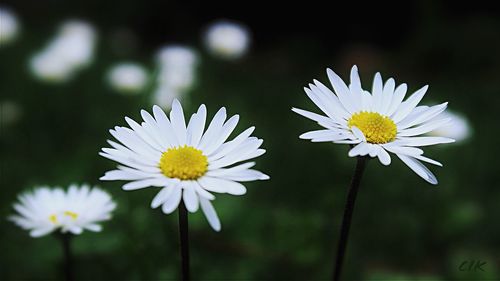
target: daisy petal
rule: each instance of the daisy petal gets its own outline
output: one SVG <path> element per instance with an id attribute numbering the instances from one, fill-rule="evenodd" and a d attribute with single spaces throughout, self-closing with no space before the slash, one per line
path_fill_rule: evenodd
<path id="1" fill-rule="evenodd" d="M 174 131 L 180 145 L 182 145 L 186 144 L 186 125 L 183 111 L 182 107 L 180 103 L 177 99 L 175 99 L 172 104 L 172 109 L 170 113 L 170 118 L 173 130 Z"/>
<path id="2" fill-rule="evenodd" d="M 172 187 L 172 193 L 165 203 L 162 206 L 162 210 L 165 214 L 169 214 L 173 212 L 178 206 L 181 200 L 182 196 L 182 191 L 180 185 L 176 185 Z"/>
<path id="3" fill-rule="evenodd" d="M 327 69 L 327 75 L 335 91 L 335 92 L 339 99 L 341 103 L 348 113 L 353 113 L 356 111 L 354 106 L 352 105 L 349 88 L 347 86 L 344 82 L 333 70 L 329 69 Z"/>
<path id="4" fill-rule="evenodd" d="M 179 145 L 179 143 L 175 135 L 171 124 L 165 113 L 159 106 L 155 105 L 153 107 L 153 111 L 155 119 L 159 128 L 159 132 L 163 139 L 165 139 L 168 143 L 170 148 Z"/>
<path id="5" fill-rule="evenodd" d="M 420 126 L 402 130 L 403 131 L 397 133 L 399 137 L 403 137 L 414 136 L 424 134 L 432 131 L 449 123 L 451 120 L 450 118 L 447 118 L 438 120 L 432 121 L 430 121 L 421 125 Z"/>
<path id="6" fill-rule="evenodd" d="M 226 118 L 226 109 L 223 107 L 219 109 L 219 110 L 215 115 L 208 127 L 199 144 L 198 149 L 203 150 L 209 145 L 218 134 L 222 127 Z"/>
<path id="7" fill-rule="evenodd" d="M 336 122 L 333 120 L 325 116 L 324 116 L 311 112 L 302 109 L 296 108 L 292 108 L 292 111 L 296 112 L 296 113 L 301 115 L 318 123 L 327 124 L 328 126 L 332 126 L 334 127 L 338 126 Z"/>
<path id="8" fill-rule="evenodd" d="M 215 198 L 216 197 L 201 187 L 199 183 L 196 181 L 191 181 L 191 183 L 196 192 L 202 197 L 203 197 L 209 200 L 214 200 Z"/>
<path id="9" fill-rule="evenodd" d="M 368 154 L 371 149 L 370 145 L 366 143 L 362 142 L 363 143 L 360 143 L 351 149 L 348 154 L 350 156 L 348 157 L 364 156 Z"/>
<path id="10" fill-rule="evenodd" d="M 234 195 L 244 195 L 246 192 L 246 188 L 242 184 L 233 181 L 206 176 L 199 179 L 198 182 L 205 189 L 209 191 L 222 193 L 222 192 Z"/>
<path id="11" fill-rule="evenodd" d="M 402 130 L 427 121 L 435 117 L 445 110 L 447 106 L 448 102 L 445 102 L 445 103 L 428 108 L 426 111 L 421 113 L 417 116 L 413 118 L 408 117 L 403 120 L 397 125 L 398 127 L 398 131 Z"/>
<path id="12" fill-rule="evenodd" d="M 192 185 L 188 183 L 183 185 L 183 201 L 185 205 L 187 210 L 192 213 L 196 212 L 199 208 L 199 204 L 198 197 Z"/>
<path id="13" fill-rule="evenodd" d="M 381 163 L 386 166 L 390 164 L 391 162 L 391 158 L 389 154 L 383 147 L 379 146 L 377 146 L 378 148 L 378 152 L 377 156 Z"/>
<path id="14" fill-rule="evenodd" d="M 429 171 L 427 167 L 426 167 L 421 163 L 417 160 L 411 157 L 405 155 L 397 154 L 396 154 L 406 165 L 418 175 L 428 182 L 434 185 L 436 185 L 438 182 L 436 178 L 433 173 Z"/>
<path id="15" fill-rule="evenodd" d="M 133 190 L 140 189 L 153 186 L 162 187 L 168 185 L 169 183 L 168 179 L 164 178 L 151 178 L 153 179 L 149 179 L 134 181 L 130 182 L 124 185 L 123 185 L 122 189 L 125 190 Z"/>
<path id="16" fill-rule="evenodd" d="M 213 206 L 210 201 L 202 197 L 200 197 L 200 204 L 201 208 L 207 219 L 207 220 L 212 228 L 217 232 L 221 230 L 221 224 L 216 212 Z"/>
<path id="17" fill-rule="evenodd" d="M 154 198 L 151 203 L 151 208 L 156 208 L 165 203 L 173 192 L 174 188 L 172 186 L 169 186 L 162 188 Z"/>
<path id="18" fill-rule="evenodd" d="M 404 98 L 406 94 L 407 90 L 407 84 L 403 83 L 396 88 L 393 95 L 391 103 L 388 109 L 385 114 L 387 116 L 391 116 L 397 110 Z"/>
<path id="19" fill-rule="evenodd" d="M 417 106 L 424 96 L 428 88 L 427 84 L 426 86 L 425 86 L 418 90 L 413 94 L 405 101 L 401 104 L 397 111 L 395 112 L 393 116 L 391 116 L 393 121 L 397 124 L 398 123 L 410 114 L 413 109 Z"/>

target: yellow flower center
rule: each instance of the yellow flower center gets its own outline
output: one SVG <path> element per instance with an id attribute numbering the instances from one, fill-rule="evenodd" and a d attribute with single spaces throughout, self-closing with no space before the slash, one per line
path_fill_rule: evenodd
<path id="1" fill-rule="evenodd" d="M 58 215 L 53 214 L 49 216 L 49 220 L 50 220 L 52 224 L 56 224 L 58 223 L 57 216 Z"/>
<path id="2" fill-rule="evenodd" d="M 64 210 L 63 215 L 70 217 L 72 220 L 76 220 L 78 216 L 78 214 L 74 212 L 69 211 L 65 211 Z M 51 214 L 49 217 L 50 222 L 55 225 L 57 225 L 59 224 L 58 215 L 56 214 Z"/>
<path id="3" fill-rule="evenodd" d="M 190 146 L 185 145 L 180 147 L 170 148 L 162 154 L 159 165 L 161 170 L 164 175 L 170 178 L 177 178 L 183 180 L 194 180 L 199 178 L 205 174 L 208 168 L 208 159 L 202 152 L 202 151 Z"/>
<path id="4" fill-rule="evenodd" d="M 361 130 L 365 137 L 368 143 L 373 143 L 380 144 L 387 143 L 393 141 L 396 137 L 397 131 L 397 127 L 393 120 L 388 117 L 375 112 L 370 112 L 362 111 L 352 115 L 348 122 L 349 129 L 354 126 Z"/>
<path id="5" fill-rule="evenodd" d="M 64 214 L 64 215 L 69 216 L 72 220 L 76 220 L 78 216 L 78 214 L 74 212 L 69 211 L 65 211 Z"/>

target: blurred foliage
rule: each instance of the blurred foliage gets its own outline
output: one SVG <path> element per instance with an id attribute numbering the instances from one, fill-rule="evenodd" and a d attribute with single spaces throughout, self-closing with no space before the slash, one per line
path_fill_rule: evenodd
<path id="1" fill-rule="evenodd" d="M 214 204 L 222 221 L 222 231 L 218 233 L 212 231 L 200 212 L 190 215 L 192 269 L 194 280 L 324 280 L 331 275 L 334 251 L 347 187 L 355 161 L 347 156 L 348 147 L 324 143 L 314 144 L 298 139 L 298 135 L 318 126 L 290 111 L 292 105 L 317 111 L 301 89 L 314 78 L 326 82 L 325 67 L 331 67 L 345 79 L 351 64 L 358 64 L 366 88 L 375 71 L 381 71 L 385 78 L 394 75 L 398 83 L 406 82 L 413 91 L 427 83 L 431 86 L 423 103 L 433 104 L 450 100 L 449 108 L 467 115 L 474 130 L 472 138 L 465 143 L 426 148 L 426 154 L 444 163 L 444 168 L 431 167 L 441 183 L 436 187 L 428 185 L 394 157 L 390 168 L 371 160 L 364 176 L 355 211 L 345 269 L 345 280 L 500 280 L 500 210 L 497 205 L 500 195 L 496 177 L 500 171 L 494 157 L 500 154 L 498 143 L 498 122 L 500 53 L 499 19 L 478 13 L 456 18 L 426 3 L 415 15 L 414 24 L 401 39 L 391 41 L 390 31 L 381 30 L 388 42 L 381 44 L 372 42 L 369 28 L 355 40 L 338 41 L 334 53 L 321 41 L 333 34 L 300 37 L 300 33 L 263 46 L 257 42 L 253 51 L 244 59 L 233 62 L 218 61 L 203 52 L 197 33 L 183 36 L 183 43 L 190 43 L 200 49 L 202 62 L 198 70 L 199 81 L 191 93 L 187 113 L 192 113 L 199 103 L 206 103 L 211 117 L 220 106 L 227 106 L 229 114 L 240 114 L 241 120 L 236 132 L 255 124 L 255 134 L 263 139 L 267 153 L 257 161 L 257 167 L 271 176 L 271 181 L 247 183 L 248 194 L 243 197 L 218 195 Z M 149 92 L 138 96 L 122 96 L 109 89 L 105 80 L 106 71 L 114 63 L 124 58 L 141 62 L 154 69 L 153 55 L 157 47 L 144 44 L 127 49 L 126 55 L 117 52 L 108 26 L 96 26 L 102 31 L 95 62 L 71 81 L 62 85 L 45 84 L 31 77 L 26 65 L 31 55 L 44 45 L 55 29 L 56 19 L 49 19 L 45 25 L 29 25 L 42 22 L 43 13 L 37 19 L 26 22 L 18 42 L 0 50 L 0 99 L 16 102 L 22 108 L 22 118 L 15 124 L 1 124 L 1 178 L 0 217 L 4 218 L 13 212 L 11 205 L 18 193 L 38 185 L 66 186 L 73 182 L 97 184 L 108 190 L 119 204 L 112 221 L 106 222 L 102 233 L 85 233 L 74 240 L 78 280 L 172 280 L 178 278 L 177 214 L 163 215 L 160 210 L 152 210 L 148 205 L 157 191 L 153 188 L 130 192 L 121 191 L 119 182 L 99 182 L 98 177 L 116 165 L 96 154 L 111 136 L 107 130 L 116 125 L 125 125 L 124 116 L 140 119 L 139 109 L 151 109 Z M 43 280 L 60 278 L 61 250 L 57 240 L 51 236 L 35 239 L 5 219 L 0 219 L 0 280 Z M 465 260 L 485 260 L 487 264 L 485 272 L 461 272 L 458 267 Z M 148 15 L 147 7 L 141 6 L 138 12 Z M 23 10 L 16 10 L 23 19 Z"/>

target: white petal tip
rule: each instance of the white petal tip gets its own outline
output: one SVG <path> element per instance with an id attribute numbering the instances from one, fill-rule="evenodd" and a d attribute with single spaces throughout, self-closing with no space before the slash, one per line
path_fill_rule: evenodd
<path id="1" fill-rule="evenodd" d="M 270 178 L 268 175 L 264 174 L 258 179 L 261 180 L 269 180 Z"/>
<path id="2" fill-rule="evenodd" d="M 380 161 L 382 165 L 387 166 L 389 166 L 391 163 L 391 161 L 386 162 L 388 161 L 381 162 L 383 161 Z"/>
<path id="3" fill-rule="evenodd" d="M 131 188 L 126 184 L 122 186 L 122 190 L 127 191 L 134 190 L 137 188 Z"/>

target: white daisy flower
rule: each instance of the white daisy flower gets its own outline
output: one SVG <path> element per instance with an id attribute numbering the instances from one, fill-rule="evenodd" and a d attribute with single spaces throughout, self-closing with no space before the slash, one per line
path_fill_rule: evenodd
<path id="1" fill-rule="evenodd" d="M 209 26 L 205 34 L 205 43 L 210 52 L 217 56 L 227 59 L 236 59 L 242 57 L 248 50 L 250 43 L 250 37 L 248 29 L 242 25 L 237 23 L 225 21 L 219 21 Z"/>
<path id="2" fill-rule="evenodd" d="M 145 69 L 141 65 L 133 63 L 121 63 L 109 69 L 108 76 L 108 81 L 112 88 L 118 91 L 126 93 L 135 93 L 139 92 L 144 89 L 147 81 L 147 74 Z"/>
<path id="3" fill-rule="evenodd" d="M 39 237 L 50 233 L 54 231 L 59 230 L 63 233 L 79 234 L 86 230 L 97 232 L 101 231 L 101 226 L 97 223 L 111 219 L 111 212 L 115 209 L 116 205 L 112 200 L 110 195 L 97 187 L 91 188 L 87 185 L 83 185 L 80 187 L 76 185 L 71 185 L 67 191 L 60 188 L 37 187 L 33 192 L 27 192 L 22 194 L 18 197 L 19 201 L 13 205 L 18 214 L 10 216 L 9 219 L 22 228 L 30 231 L 31 237 Z"/>
<path id="4" fill-rule="evenodd" d="M 82 21 L 72 20 L 62 24 L 57 35 L 54 38 L 47 46 L 33 56 L 30 61 L 29 65 L 33 75 L 39 79 L 55 83 L 68 81 L 81 69 L 89 65 L 92 61 L 96 42 L 97 34 L 92 25 Z"/>
<path id="5" fill-rule="evenodd" d="M 423 150 L 417 147 L 454 142 L 451 138 L 442 137 L 420 136 L 436 129 L 448 123 L 450 118 L 443 118 L 439 115 L 446 109 L 447 103 L 440 104 L 435 106 L 417 106 L 427 91 L 428 86 L 424 86 L 404 101 L 408 85 L 402 84 L 396 87 L 395 79 L 391 78 L 384 83 L 379 72 L 375 75 L 371 93 L 362 89 L 357 67 L 353 66 L 351 72 L 351 78 L 350 85 L 346 85 L 342 79 L 330 69 L 326 70 L 334 92 L 320 82 L 316 80 L 305 89 L 306 94 L 327 116 L 321 115 L 297 108 L 291 110 L 314 121 L 326 129 L 304 133 L 299 138 L 308 139 L 314 142 L 330 142 L 346 144 L 350 144 L 354 146 L 349 152 L 349 157 L 364 156 L 377 157 L 383 165 L 389 165 L 391 161 L 390 152 L 396 155 L 411 169 L 421 177 L 431 184 L 437 184 L 437 178 L 420 161 L 442 166 L 441 163 L 423 156 Z"/>
<path id="6" fill-rule="evenodd" d="M 221 225 L 211 201 L 216 197 L 210 192 L 240 195 L 246 194 L 246 187 L 239 182 L 270 179 L 268 176 L 256 170 L 249 169 L 256 164 L 252 162 L 239 163 L 260 156 L 266 151 L 259 148 L 264 140 L 250 136 L 255 128 L 250 127 L 230 141 L 226 141 L 238 123 L 239 115 L 234 115 L 226 121 L 226 111 L 224 107 L 218 111 L 205 131 L 206 115 L 206 106 L 202 104 L 186 125 L 183 110 L 179 101 L 174 99 L 169 119 L 159 106 L 153 106 L 153 115 L 144 110 L 140 111 L 143 121 L 139 124 L 126 116 L 125 120 L 131 127 L 116 127 L 109 132 L 120 142 L 108 141 L 113 148 L 103 148 L 100 155 L 121 164 L 117 170 L 107 172 L 100 180 L 125 180 L 130 182 L 123 185 L 123 190 L 133 190 L 150 187 L 162 187 L 151 203 L 152 209 L 162 206 L 162 210 L 166 215 L 171 213 L 179 206 L 181 199 L 189 212 L 196 212 L 200 206 L 213 230 L 220 231 Z"/>
<path id="7" fill-rule="evenodd" d="M 195 50 L 190 47 L 181 45 L 168 45 L 161 48 L 157 53 L 157 59 L 158 63 L 167 67 L 176 68 L 191 68 L 197 64 L 199 60 L 198 56 Z"/>

